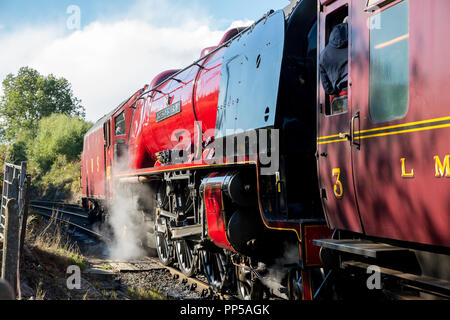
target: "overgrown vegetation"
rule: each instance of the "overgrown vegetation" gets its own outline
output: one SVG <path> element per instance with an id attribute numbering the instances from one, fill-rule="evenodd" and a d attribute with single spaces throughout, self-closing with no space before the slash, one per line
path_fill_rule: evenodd
<path id="1" fill-rule="evenodd" d="M 28 145 L 27 154 L 29 161 L 29 172 L 34 178 L 34 186 L 38 194 L 53 199 L 66 199 L 75 198 L 80 191 L 81 187 L 80 182 L 80 157 L 83 146 L 83 138 L 85 134 L 91 126 L 91 124 L 77 118 L 61 114 L 54 114 L 39 121 L 36 138 L 32 143 Z"/>
<path id="2" fill-rule="evenodd" d="M 34 69 L 24 67 L 19 70 L 17 75 L 9 74 L 2 83 L 4 94 L 0 100 L 0 164 L 7 162 L 18 164 L 23 161 L 28 161 L 28 171 L 32 176 L 32 181 L 34 196 L 58 200 L 68 199 L 76 200 L 80 191 L 80 160 L 83 144 L 83 137 L 93 124 L 84 121 L 85 111 L 80 100 L 74 97 L 70 84 L 65 78 L 57 78 L 52 75 L 44 76 Z"/>
<path id="3" fill-rule="evenodd" d="M 45 252 L 45 255 L 51 255 L 53 262 L 60 270 L 65 271 L 68 266 L 73 265 L 78 265 L 82 271 L 86 268 L 84 258 L 80 252 L 79 248 L 71 241 L 69 236 L 61 230 L 63 226 L 53 217 L 46 225 L 40 218 L 33 216 L 28 220 L 27 241 L 27 245 L 38 251 Z"/>
<path id="4" fill-rule="evenodd" d="M 86 267 L 86 261 L 76 244 L 72 242 L 68 234 L 65 232 L 66 226 L 55 219 L 56 216 L 48 221 L 38 216 L 30 216 L 27 222 L 27 228 L 26 239 L 24 247 L 24 257 L 22 260 L 20 280 L 21 285 L 22 297 L 26 299 L 44 300 L 49 299 L 79 299 L 88 294 L 82 290 L 78 292 L 68 290 L 66 286 L 66 272 L 68 267 L 74 265 L 78 265 L 83 271 Z"/>

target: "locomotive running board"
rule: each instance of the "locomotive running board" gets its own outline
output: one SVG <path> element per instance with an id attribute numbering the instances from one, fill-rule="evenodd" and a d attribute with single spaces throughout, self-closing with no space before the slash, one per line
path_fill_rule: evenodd
<path id="1" fill-rule="evenodd" d="M 397 247 L 382 243 L 378 243 L 367 240 L 343 240 L 323 239 L 318 240 L 313 240 L 313 244 L 317 246 L 329 249 L 373 258 L 380 258 L 380 255 L 384 255 L 394 253 L 406 253 L 410 252 L 408 249 Z"/>

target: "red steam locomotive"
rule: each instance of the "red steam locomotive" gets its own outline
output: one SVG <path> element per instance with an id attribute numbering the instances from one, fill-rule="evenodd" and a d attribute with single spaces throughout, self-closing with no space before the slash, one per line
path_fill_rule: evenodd
<path id="1" fill-rule="evenodd" d="M 450 236 L 449 199 L 450 156 L 446 139 L 450 132 L 450 118 L 446 112 L 450 99 L 444 94 L 450 67 L 445 54 L 450 45 L 437 31 L 450 26 L 445 14 L 450 8 L 450 2 L 435 0 L 302 0 L 276 12 L 270 12 L 250 27 L 233 29 L 227 32 L 217 46 L 204 49 L 199 59 L 185 69 L 165 71 L 103 118 L 86 134 L 82 159 L 83 204 L 95 215 L 105 215 L 118 192 L 127 192 L 136 199 L 145 223 L 149 223 L 148 240 L 164 264 L 178 263 L 180 270 L 189 276 L 202 271 L 214 289 L 220 291 L 237 291 L 245 299 L 259 299 L 269 294 L 291 299 L 312 299 L 354 296 L 380 296 L 449 297 Z M 337 107 L 323 89 L 318 76 L 318 55 L 328 42 L 331 30 L 348 16 L 349 36 L 348 55 L 349 83 L 345 104 Z"/>

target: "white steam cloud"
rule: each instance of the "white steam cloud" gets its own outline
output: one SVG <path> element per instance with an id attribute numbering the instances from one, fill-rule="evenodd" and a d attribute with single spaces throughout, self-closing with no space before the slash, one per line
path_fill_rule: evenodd
<path id="1" fill-rule="evenodd" d="M 138 259 L 148 254 L 145 250 L 148 243 L 147 238 L 154 235 L 148 232 L 152 225 L 150 225 L 148 219 L 146 220 L 141 203 L 139 203 L 139 197 L 146 202 L 145 206 L 153 210 L 151 198 L 155 195 L 143 184 L 121 184 L 116 180 L 113 184 L 113 199 L 108 208 L 108 224 L 112 232 L 112 240 L 108 247 L 110 258 L 116 260 L 129 260 Z M 128 164 L 127 157 L 122 157 L 117 160 L 113 172 L 115 174 L 126 169 Z"/>
<path id="2" fill-rule="evenodd" d="M 137 210 L 135 200 L 137 198 L 128 196 L 119 190 L 116 190 L 115 197 L 112 204 L 108 210 L 109 217 L 108 222 L 112 230 L 113 234 L 112 242 L 109 247 L 109 255 L 111 259 L 118 260 L 131 260 L 140 258 L 145 255 L 142 241 L 146 236 L 145 222 L 141 213 Z"/>
<path id="3" fill-rule="evenodd" d="M 274 263 L 267 268 L 268 272 L 265 276 L 260 279 L 263 284 L 270 289 L 275 293 L 279 293 L 280 291 L 282 281 L 287 275 L 287 271 L 286 266 L 298 264 L 300 260 L 299 249 L 299 245 L 290 244 L 286 243 L 284 252 L 282 256 L 276 259 Z"/>

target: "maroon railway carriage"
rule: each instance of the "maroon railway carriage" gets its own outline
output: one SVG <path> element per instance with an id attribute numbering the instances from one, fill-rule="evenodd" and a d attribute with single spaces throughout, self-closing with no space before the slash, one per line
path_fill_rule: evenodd
<path id="1" fill-rule="evenodd" d="M 392 286 L 394 282 L 404 282 L 408 286 L 422 287 L 434 293 L 448 295 L 450 284 L 450 178 L 450 98 L 446 93 L 450 85 L 450 42 L 445 33 L 450 27 L 450 2 L 438 0 L 363 1 L 359 0 L 321 0 L 319 8 L 319 49 L 325 48 L 331 29 L 348 15 L 349 21 L 349 72 L 348 107 L 335 109 L 320 84 L 318 102 L 318 169 L 323 207 L 329 227 L 337 231 L 332 240 L 317 241 L 322 248 L 323 258 L 329 258 L 337 264 L 329 268 L 346 268 L 352 272 L 359 267 L 364 274 L 370 265 L 377 265 L 388 278 L 386 287 Z"/>
<path id="2" fill-rule="evenodd" d="M 81 174 L 83 206 L 90 209 L 93 218 L 105 209 L 108 199 L 112 199 L 112 169 L 114 165 L 127 166 L 122 160 L 120 164 L 118 160 L 123 154 L 128 152 L 128 138 L 132 129 L 132 125 L 130 121 L 134 110 L 129 107 L 136 101 L 134 100 L 148 88 L 145 86 L 128 99 L 123 102 L 114 110 L 99 120 L 85 135 L 83 150 L 81 157 Z"/>

